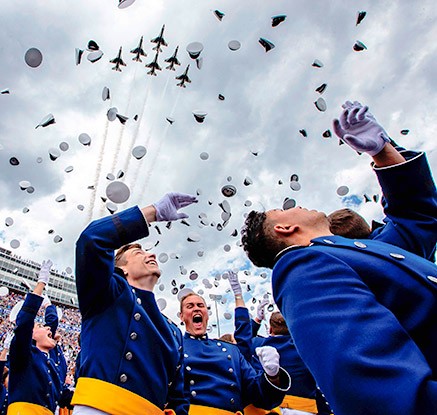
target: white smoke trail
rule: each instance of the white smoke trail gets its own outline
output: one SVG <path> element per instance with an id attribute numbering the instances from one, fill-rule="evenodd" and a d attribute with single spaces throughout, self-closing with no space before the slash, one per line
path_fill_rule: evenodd
<path id="1" fill-rule="evenodd" d="M 103 135 L 103 139 L 101 145 L 98 158 L 96 165 L 96 170 L 93 185 L 94 187 L 92 191 L 89 204 L 88 211 L 87 219 L 88 223 L 92 220 L 95 203 L 98 184 L 102 168 L 104 152 L 107 140 L 108 131 L 109 127 L 109 121 L 107 117 L 106 119 L 105 126 Z M 111 97 L 110 106 L 111 106 L 112 99 Z"/>
<path id="2" fill-rule="evenodd" d="M 150 91 L 148 83 L 150 78 L 148 76 L 146 84 L 146 92 L 144 96 L 141 113 L 140 111 L 139 116 L 139 118 L 137 122 L 135 130 L 129 147 L 129 151 L 126 155 L 126 158 L 124 166 L 124 171 L 127 176 L 127 174 L 130 166 L 130 162 L 132 158 L 131 153 L 134 146 L 136 142 L 141 125 L 144 114 L 148 99 L 149 95 L 149 91 Z M 136 174 L 134 174 L 135 178 Z"/>
<path id="3" fill-rule="evenodd" d="M 155 153 L 155 155 L 150 164 L 150 166 L 146 175 L 146 179 L 143 185 L 142 189 L 140 193 L 141 195 L 145 194 L 145 192 L 150 181 L 150 179 L 154 170 L 155 165 L 160 155 L 162 145 L 166 138 L 170 125 L 171 124 L 167 124 L 162 137 L 159 141 L 158 147 Z M 170 114 L 171 118 L 173 115 L 175 110 L 178 103 L 181 92 L 181 90 L 179 90 L 176 97 L 175 101 Z"/>

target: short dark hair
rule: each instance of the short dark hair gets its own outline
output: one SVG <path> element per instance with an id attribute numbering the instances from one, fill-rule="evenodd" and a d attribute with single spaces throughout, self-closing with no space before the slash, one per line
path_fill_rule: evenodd
<path id="1" fill-rule="evenodd" d="M 287 247 L 286 243 L 274 237 L 273 229 L 269 229 L 266 225 L 267 220 L 267 216 L 265 212 L 261 212 L 251 211 L 246 218 L 245 223 L 241 231 L 242 236 L 241 241 L 244 250 L 253 264 L 259 267 L 273 268 L 276 255 L 282 250 Z"/>
<path id="2" fill-rule="evenodd" d="M 270 326 L 272 334 L 277 335 L 285 335 L 289 334 L 289 330 L 283 316 L 280 312 L 275 312 L 271 314 L 270 319 Z"/>
<path id="3" fill-rule="evenodd" d="M 131 249 L 142 249 L 141 245 L 137 243 L 133 243 L 131 244 L 127 244 L 119 248 L 116 253 L 115 258 L 115 266 L 126 265 L 127 261 L 124 257 L 124 253 Z"/>
<path id="4" fill-rule="evenodd" d="M 365 239 L 369 238 L 371 232 L 371 228 L 364 218 L 356 212 L 348 208 L 344 208 L 335 211 L 328 215 L 328 219 L 330 223 L 330 229 L 333 234 L 342 236 L 347 238 L 358 239 Z"/>

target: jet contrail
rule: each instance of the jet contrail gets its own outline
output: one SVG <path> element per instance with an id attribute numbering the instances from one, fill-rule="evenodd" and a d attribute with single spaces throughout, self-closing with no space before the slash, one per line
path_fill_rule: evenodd
<path id="1" fill-rule="evenodd" d="M 163 142 L 164 142 L 167 135 L 168 129 L 169 131 L 170 124 L 167 124 L 162 137 L 159 141 L 158 147 L 155 153 L 155 155 L 150 164 L 150 166 L 146 176 L 146 179 L 141 190 L 140 195 L 144 194 L 146 190 L 153 172 L 154 171 L 154 167 L 159 156 L 160 156 L 160 152 Z M 181 91 L 179 88 L 173 107 L 171 111 L 170 116 L 173 116 L 173 114 L 178 103 Z"/>
<path id="2" fill-rule="evenodd" d="M 128 153 L 127 152 L 124 166 L 124 170 L 125 174 L 127 174 L 132 156 L 131 153 L 134 146 L 136 142 L 141 125 L 147 103 L 148 98 L 149 94 L 149 90 L 150 90 L 148 85 L 149 81 L 150 78 L 148 76 L 146 83 L 146 92 L 144 96 L 142 107 L 142 110 L 139 115 L 139 119 L 138 119 L 134 133 L 131 140 Z M 136 176 L 136 174 L 133 175 Z"/>
<path id="3" fill-rule="evenodd" d="M 162 107 L 162 103 L 166 94 L 168 87 L 169 81 L 171 74 L 169 73 L 167 77 L 165 86 L 161 95 L 160 101 L 158 105 L 158 109 Z M 132 193 L 134 193 L 139 181 L 138 178 L 139 172 L 141 165 L 139 164 L 141 163 L 137 164 L 137 168 L 134 173 L 132 181 L 134 184 L 134 188 L 132 189 Z M 149 130 L 144 146 L 145 146 L 147 150 L 149 150 L 149 146 L 155 124 L 152 124 L 152 125 Z M 142 194 L 141 192 L 140 195 Z"/>
<path id="4" fill-rule="evenodd" d="M 112 173 L 114 173 L 118 159 L 121 147 L 124 131 L 125 130 L 124 125 L 122 125 L 120 130 L 120 134 L 117 142 L 112 165 L 111 170 Z M 132 82 L 131 83 L 131 87 L 129 91 L 126 109 L 123 115 L 127 115 L 129 112 L 130 107 L 131 99 L 135 86 L 135 80 L 137 68 L 137 66 L 136 65 L 135 69 Z"/>
<path id="5" fill-rule="evenodd" d="M 103 137 L 98 159 L 96 165 L 96 169 L 93 186 L 94 186 L 91 194 L 87 218 L 88 223 L 91 221 L 93 214 L 97 190 L 98 185 L 102 167 L 104 151 L 106 144 L 109 126 L 109 121 L 106 116 L 106 119 Z M 109 105 L 111 105 L 112 98 Z"/>
<path id="6" fill-rule="evenodd" d="M 118 161 L 118 157 L 120 152 L 123 136 L 125 129 L 125 125 L 121 125 L 120 133 L 117 141 L 113 159 L 110 172 L 114 174 L 116 166 Z M 137 66 L 134 71 L 133 78 L 131 82 L 131 87 L 129 91 L 126 109 L 124 114 L 128 114 L 130 106 L 132 94 L 135 87 L 135 82 Z M 100 215 L 101 217 L 104 213 L 105 209 L 105 205 L 101 205 L 100 211 Z"/>

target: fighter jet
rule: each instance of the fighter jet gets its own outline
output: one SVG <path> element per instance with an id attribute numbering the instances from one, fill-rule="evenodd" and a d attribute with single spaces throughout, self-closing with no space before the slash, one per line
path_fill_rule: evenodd
<path id="1" fill-rule="evenodd" d="M 175 65 L 180 65 L 180 63 L 178 59 L 177 60 L 178 47 L 179 46 L 177 46 L 172 56 L 164 61 L 171 64 L 167 66 L 166 69 L 173 70 L 174 72 L 175 68 Z"/>
<path id="2" fill-rule="evenodd" d="M 143 35 L 140 40 L 139 44 L 137 48 L 131 50 L 130 53 L 132 53 L 136 55 L 131 59 L 138 62 L 142 62 L 141 57 L 142 56 L 147 56 L 147 55 L 143 49 L 142 47 L 143 39 Z"/>
<path id="3" fill-rule="evenodd" d="M 116 65 L 111 69 L 113 70 L 121 72 L 120 65 L 122 66 L 126 66 L 126 65 L 122 59 L 121 56 L 122 51 L 122 47 L 120 47 L 119 52 L 116 58 L 110 60 L 110 63 L 114 63 Z"/>
<path id="4" fill-rule="evenodd" d="M 151 40 L 152 43 L 156 43 L 157 44 L 153 49 L 153 50 L 157 50 L 158 52 L 162 52 L 161 48 L 159 47 L 164 46 L 168 46 L 168 45 L 164 39 L 163 35 L 165 27 L 165 25 L 163 25 L 159 36 Z"/>
<path id="5" fill-rule="evenodd" d="M 184 88 L 186 88 L 185 82 L 191 83 L 191 81 L 188 76 L 188 72 L 190 65 L 188 64 L 183 74 L 180 75 L 174 78 L 181 81 L 176 85 Z"/>
<path id="6" fill-rule="evenodd" d="M 147 67 L 151 68 L 151 70 L 146 73 L 150 75 L 156 76 L 156 70 L 161 70 L 161 68 L 158 63 L 157 61 L 159 53 L 157 51 L 155 57 L 153 61 L 145 65 Z"/>

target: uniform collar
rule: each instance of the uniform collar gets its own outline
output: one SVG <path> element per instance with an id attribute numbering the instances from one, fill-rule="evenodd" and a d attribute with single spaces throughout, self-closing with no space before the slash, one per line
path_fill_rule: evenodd
<path id="1" fill-rule="evenodd" d="M 204 341 L 208 340 L 208 337 L 207 333 L 206 333 L 202 335 L 196 336 L 191 334 L 187 332 L 185 332 L 184 337 L 186 339 L 198 340 L 202 340 Z"/>
<path id="2" fill-rule="evenodd" d="M 282 256 L 291 251 L 294 250 L 301 248 L 303 248 L 306 246 L 298 245 L 291 245 L 277 253 L 274 259 L 274 263 L 276 263 Z"/>

